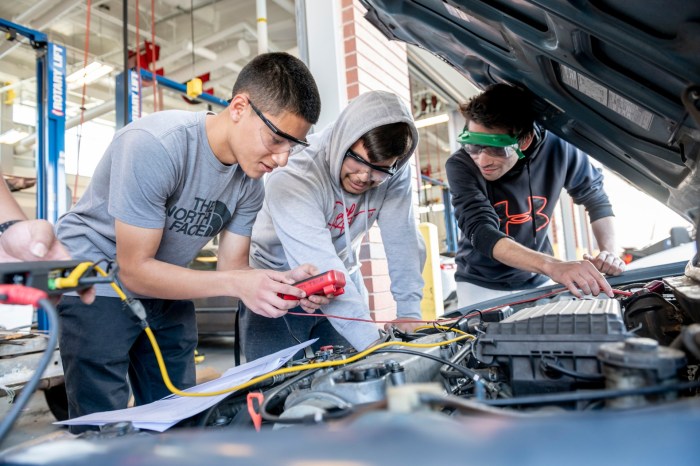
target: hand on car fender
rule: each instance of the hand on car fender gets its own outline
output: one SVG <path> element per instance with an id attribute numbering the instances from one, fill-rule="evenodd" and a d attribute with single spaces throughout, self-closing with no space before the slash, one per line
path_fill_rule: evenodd
<path id="1" fill-rule="evenodd" d="M 595 257 L 588 254 L 583 254 L 583 259 L 591 262 L 601 273 L 614 276 L 619 275 L 625 271 L 626 267 L 622 259 L 613 253 L 606 251 L 602 251 Z"/>

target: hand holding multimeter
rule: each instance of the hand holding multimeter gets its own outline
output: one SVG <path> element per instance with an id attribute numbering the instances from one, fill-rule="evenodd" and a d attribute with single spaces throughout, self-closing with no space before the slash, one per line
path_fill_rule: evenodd
<path id="1" fill-rule="evenodd" d="M 307 297 L 314 295 L 320 295 L 334 297 L 344 294 L 345 278 L 344 273 L 336 270 L 332 270 L 314 276 L 298 282 L 291 285 L 303 290 Z M 298 300 L 299 298 L 293 295 L 277 294 L 282 298 L 286 300 Z"/>

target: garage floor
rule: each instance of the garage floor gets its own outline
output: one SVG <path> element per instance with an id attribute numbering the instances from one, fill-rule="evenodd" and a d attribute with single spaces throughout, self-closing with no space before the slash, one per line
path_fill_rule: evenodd
<path id="1" fill-rule="evenodd" d="M 26 446 L 30 443 L 39 443 L 58 438 L 71 437 L 66 427 L 53 425 L 55 419 L 48 408 L 43 392 L 37 392 L 32 397 L 24 412 L 15 424 L 0 448 L 3 450 L 21 445 Z M 205 354 L 205 360 L 197 366 L 198 378 L 202 376 L 211 377 L 222 373 L 233 365 L 233 357 L 234 337 L 200 337 L 200 343 L 198 347 L 199 354 Z M 0 399 L 0 419 L 5 416 L 11 407 L 7 402 L 8 398 L 4 397 Z"/>

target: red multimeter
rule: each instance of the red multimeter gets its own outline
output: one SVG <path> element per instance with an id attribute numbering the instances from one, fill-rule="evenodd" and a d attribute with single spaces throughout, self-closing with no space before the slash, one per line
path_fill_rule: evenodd
<path id="1" fill-rule="evenodd" d="M 343 272 L 331 270 L 298 282 L 292 285 L 306 292 L 307 297 L 311 295 L 338 296 L 344 293 L 345 279 Z M 290 295 L 278 294 L 282 298 L 286 300 L 298 300 L 298 297 Z"/>

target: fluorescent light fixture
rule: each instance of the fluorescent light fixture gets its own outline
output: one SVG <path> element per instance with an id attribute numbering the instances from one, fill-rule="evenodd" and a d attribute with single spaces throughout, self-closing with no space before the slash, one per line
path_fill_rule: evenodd
<path id="1" fill-rule="evenodd" d="M 0 144 L 4 144 L 13 145 L 29 135 L 29 133 L 25 131 L 15 129 L 11 129 L 0 135 Z"/>
<path id="2" fill-rule="evenodd" d="M 100 78 L 107 75 L 112 72 L 114 67 L 97 62 L 93 62 L 86 67 L 75 72 L 66 77 L 67 87 L 70 89 L 74 89 L 80 87 L 84 84 L 88 84 L 95 81 Z"/>
<path id="3" fill-rule="evenodd" d="M 449 116 L 445 113 L 426 118 L 415 121 L 416 128 L 420 128 L 434 125 L 442 123 L 449 121 Z"/>

